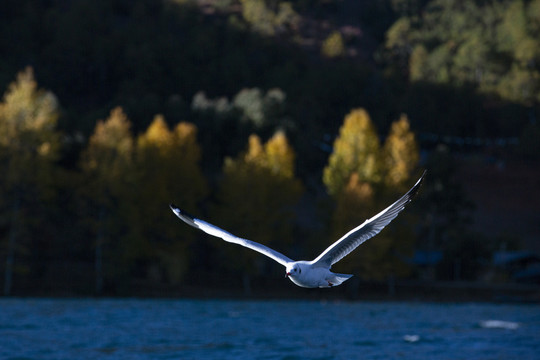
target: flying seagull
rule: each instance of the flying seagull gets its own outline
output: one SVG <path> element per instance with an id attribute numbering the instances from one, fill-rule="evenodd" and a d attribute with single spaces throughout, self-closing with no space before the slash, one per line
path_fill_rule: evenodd
<path id="1" fill-rule="evenodd" d="M 324 251 L 312 261 L 295 261 L 280 253 L 266 246 L 253 241 L 238 237 L 216 226 L 188 214 L 173 204 L 169 206 L 176 216 L 188 224 L 208 234 L 222 239 L 228 242 L 237 244 L 251 249 L 269 257 L 285 267 L 287 277 L 298 286 L 309 288 L 326 288 L 339 285 L 353 276 L 352 275 L 335 273 L 330 271 L 332 265 L 336 263 L 355 249 L 364 242 L 377 234 L 397 216 L 412 199 L 418 190 L 426 173 L 425 170 L 421 177 L 409 191 L 398 200 L 382 211 L 347 233 Z"/>

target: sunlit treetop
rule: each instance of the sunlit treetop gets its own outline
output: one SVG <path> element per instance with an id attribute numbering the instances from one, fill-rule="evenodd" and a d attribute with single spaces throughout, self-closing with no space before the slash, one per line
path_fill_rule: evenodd
<path id="1" fill-rule="evenodd" d="M 289 144 L 285 133 L 280 131 L 275 134 L 265 145 L 265 150 L 267 161 L 267 166 L 274 174 L 278 174 L 286 178 L 294 178 L 295 155 L 294 151 Z"/>
<path id="2" fill-rule="evenodd" d="M 377 183 L 381 180 L 379 157 L 380 142 L 374 126 L 366 110 L 360 108 L 352 111 L 346 116 L 343 124 L 339 131 L 339 135 L 334 142 L 333 148 L 333 152 L 330 156 L 328 165 L 325 168 L 323 174 L 323 181 L 327 188 L 329 193 L 334 196 L 340 193 L 349 180 L 350 176 L 354 173 L 358 175 L 360 182 Z"/>
<path id="3" fill-rule="evenodd" d="M 183 156 L 190 159 L 194 162 L 198 162 L 201 157 L 201 149 L 197 140 L 197 128 L 194 124 L 186 122 L 181 122 L 176 125 L 174 129 L 174 133 L 175 141 L 181 149 L 180 151 Z"/>
<path id="4" fill-rule="evenodd" d="M 247 150 L 245 154 L 244 159 L 246 163 L 256 163 L 261 166 L 264 166 L 264 149 L 260 139 L 257 135 L 253 134 L 248 138 L 248 145 Z"/>
<path id="5" fill-rule="evenodd" d="M 25 150 L 36 149 L 40 155 L 54 157 L 58 149 L 58 139 L 55 129 L 59 113 L 58 101 L 53 93 L 38 88 L 32 68 L 28 67 L 17 75 L 17 80 L 9 85 L 8 91 L 4 95 L 3 100 L 0 104 L 0 145 L 7 146 L 12 148 L 18 144 L 19 150 Z"/>
<path id="6" fill-rule="evenodd" d="M 289 27 L 294 26 L 299 22 L 299 17 L 293 8 L 290 2 L 280 2 L 260 0 L 241 0 L 240 3 L 242 7 L 242 15 L 245 21 L 249 23 L 253 30 L 263 35 L 271 36 L 285 31 Z"/>
<path id="7" fill-rule="evenodd" d="M 110 116 L 105 121 L 99 120 L 95 128 L 94 132 L 89 141 L 90 146 L 99 146 L 107 148 L 116 148 L 121 154 L 131 150 L 132 142 L 130 130 L 131 124 L 126 115 L 119 106 L 111 111 Z"/>
<path id="8" fill-rule="evenodd" d="M 46 188 L 45 184 L 53 183 L 52 170 L 53 163 L 59 158 L 60 142 L 60 137 L 56 129 L 57 120 L 59 115 L 59 107 L 56 98 L 52 93 L 38 88 L 37 84 L 34 78 L 33 70 L 29 67 L 17 75 L 16 81 L 11 83 L 0 104 L 0 156 L 4 161 L 0 162 L 1 181 L 7 189 L 18 188 L 20 193 L 22 188 Z"/>
<path id="9" fill-rule="evenodd" d="M 295 155 L 294 151 L 290 145 L 284 132 L 278 130 L 264 145 L 258 135 L 252 134 L 248 140 L 248 145 L 244 155 L 239 158 L 234 160 L 230 158 L 226 160 L 226 168 L 234 168 L 235 171 L 250 167 L 254 169 L 269 171 L 272 175 L 285 178 L 294 178 Z"/>
<path id="10" fill-rule="evenodd" d="M 324 41 L 321 47 L 321 51 L 322 55 L 328 58 L 336 58 L 345 55 L 345 44 L 342 36 L 339 31 L 333 31 Z"/>
<path id="11" fill-rule="evenodd" d="M 412 172 L 417 166 L 419 159 L 419 147 L 416 141 L 414 133 L 411 131 L 409 122 L 407 116 L 402 114 L 399 120 L 392 123 L 391 129 L 382 149 L 383 165 L 385 172 L 384 180 L 387 185 L 392 186 L 401 185 L 410 178 Z"/>
<path id="12" fill-rule="evenodd" d="M 113 109 L 107 119 L 98 121 L 92 135 L 89 140 L 88 145 L 82 155 L 82 166 L 85 171 L 90 171 L 99 173 L 105 182 L 110 181 L 118 176 L 122 176 L 126 165 L 131 162 L 134 148 L 133 137 L 130 130 L 131 124 L 121 107 L 118 107 Z"/>
<path id="13" fill-rule="evenodd" d="M 138 141 L 138 146 L 142 148 L 152 148 L 164 154 L 170 151 L 174 143 L 174 134 L 169 128 L 162 115 L 156 115 L 151 123 L 145 132 L 139 136 Z"/>

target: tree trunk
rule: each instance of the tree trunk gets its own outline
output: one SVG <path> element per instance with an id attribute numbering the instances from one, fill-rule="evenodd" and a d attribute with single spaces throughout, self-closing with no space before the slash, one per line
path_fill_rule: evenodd
<path id="1" fill-rule="evenodd" d="M 388 293 L 389 297 L 394 297 L 396 293 L 396 288 L 395 277 L 393 273 L 392 273 L 387 277 Z"/>
<path id="2" fill-rule="evenodd" d="M 249 275 L 245 272 L 244 271 L 243 278 L 243 285 L 244 295 L 248 297 L 252 295 L 251 286 L 251 280 Z"/>
<path id="3" fill-rule="evenodd" d="M 18 197 L 17 197 L 14 202 L 12 210 L 10 225 L 9 238 L 8 243 L 6 263 L 5 271 L 4 288 L 4 295 L 7 296 L 11 295 L 12 286 L 13 278 L 13 270 L 15 259 L 15 252 L 17 236 L 17 231 L 19 215 L 20 201 Z"/>
<path id="4" fill-rule="evenodd" d="M 97 295 L 101 295 L 103 288 L 103 253 L 104 231 L 104 226 L 103 224 L 105 216 L 105 211 L 103 207 L 102 207 L 99 212 L 98 232 L 96 241 L 95 250 L 95 290 Z"/>

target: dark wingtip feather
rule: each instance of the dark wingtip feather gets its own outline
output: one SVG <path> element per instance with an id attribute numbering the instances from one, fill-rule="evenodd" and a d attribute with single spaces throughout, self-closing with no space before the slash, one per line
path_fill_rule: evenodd
<path id="1" fill-rule="evenodd" d="M 196 228 L 198 228 L 198 227 L 195 223 L 195 218 L 189 214 L 182 210 L 172 203 L 169 205 L 174 214 L 179 218 L 188 224 Z"/>
<path id="2" fill-rule="evenodd" d="M 408 197 L 409 201 L 413 199 L 416 195 L 417 194 L 420 187 L 424 180 L 427 170 L 424 170 L 420 178 L 414 186 L 410 189 L 408 193 Z"/>

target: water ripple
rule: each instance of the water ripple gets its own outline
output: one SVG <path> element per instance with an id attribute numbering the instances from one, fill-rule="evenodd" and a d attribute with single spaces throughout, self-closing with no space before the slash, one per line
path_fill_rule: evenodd
<path id="1" fill-rule="evenodd" d="M 251 359 L 255 357 L 261 359 L 396 359 L 497 359 L 518 358 L 522 360 L 537 359 L 540 352 L 540 306 L 532 305 L 461 304 L 287 301 L 151 300 L 125 299 L 98 300 L 84 299 L 69 300 L 39 299 L 0 299 L 0 358 L 8 359 Z"/>

